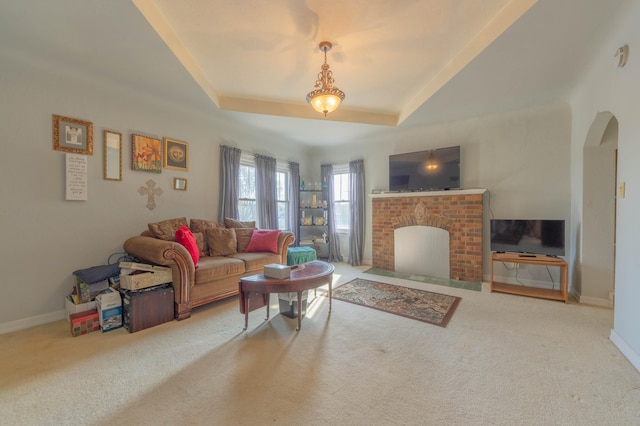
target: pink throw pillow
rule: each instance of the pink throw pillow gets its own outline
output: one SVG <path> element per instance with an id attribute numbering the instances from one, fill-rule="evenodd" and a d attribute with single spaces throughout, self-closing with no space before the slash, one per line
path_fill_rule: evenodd
<path id="1" fill-rule="evenodd" d="M 193 260 L 194 265 L 197 269 L 198 263 L 200 257 L 200 253 L 195 237 L 191 231 L 187 226 L 183 226 L 176 230 L 175 236 L 175 240 L 186 248 Z"/>
<path id="2" fill-rule="evenodd" d="M 279 236 L 281 232 L 280 230 L 254 230 L 249 243 L 247 247 L 246 252 L 267 252 L 278 253 L 278 244 Z"/>

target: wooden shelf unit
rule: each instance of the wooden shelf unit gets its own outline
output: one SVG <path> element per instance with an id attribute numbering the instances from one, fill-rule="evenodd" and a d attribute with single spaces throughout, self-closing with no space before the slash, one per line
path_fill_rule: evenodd
<path id="1" fill-rule="evenodd" d="M 563 301 L 568 304 L 568 267 L 567 262 L 562 259 L 548 256 L 540 255 L 531 256 L 514 253 L 497 253 L 492 253 L 490 272 L 490 284 L 491 292 L 499 292 L 532 297 Z M 500 262 L 520 264 L 527 264 L 543 266 L 551 266 L 560 268 L 560 281 L 559 290 L 556 290 L 494 282 L 494 262 Z"/>

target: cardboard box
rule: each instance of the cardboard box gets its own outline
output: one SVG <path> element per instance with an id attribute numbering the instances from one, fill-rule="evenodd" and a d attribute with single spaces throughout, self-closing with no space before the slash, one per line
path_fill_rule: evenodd
<path id="1" fill-rule="evenodd" d="M 73 314 L 86 311 L 91 310 L 96 308 L 96 302 L 92 301 L 84 303 L 76 304 L 73 301 L 70 295 L 65 298 L 65 303 L 66 317 L 67 321 L 70 321 L 70 316 Z"/>
<path id="2" fill-rule="evenodd" d="M 282 279 L 286 279 L 290 278 L 291 267 L 287 265 L 275 264 L 264 265 L 264 276 L 269 278 Z"/>
<path id="3" fill-rule="evenodd" d="M 85 311 L 71 314 L 70 319 L 70 331 L 72 336 L 74 337 L 93 332 L 99 330 L 100 328 L 98 313 L 99 312 L 95 309 Z"/>
<path id="4" fill-rule="evenodd" d="M 100 326 L 103 333 L 122 327 L 122 303 L 120 293 L 110 287 L 108 290 L 96 296 L 96 308 L 98 313 Z"/>
<path id="5" fill-rule="evenodd" d="M 120 287 L 129 290 L 138 290 L 172 282 L 172 275 L 171 268 L 131 262 L 120 262 L 121 271 L 120 278 Z"/>

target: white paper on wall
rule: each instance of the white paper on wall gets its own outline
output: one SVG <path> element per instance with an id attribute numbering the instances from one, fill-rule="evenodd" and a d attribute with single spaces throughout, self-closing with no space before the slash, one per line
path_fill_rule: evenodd
<path id="1" fill-rule="evenodd" d="M 66 173 L 66 200 L 88 200 L 87 175 L 87 157 L 84 155 L 66 153 L 65 163 Z"/>

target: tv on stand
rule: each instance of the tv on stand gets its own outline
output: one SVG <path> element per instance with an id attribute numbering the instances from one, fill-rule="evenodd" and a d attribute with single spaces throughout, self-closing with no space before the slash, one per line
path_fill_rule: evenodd
<path id="1" fill-rule="evenodd" d="M 490 246 L 492 251 L 517 253 L 524 256 L 544 255 L 554 257 L 565 255 L 565 220 L 504 219 L 490 219 Z"/>

